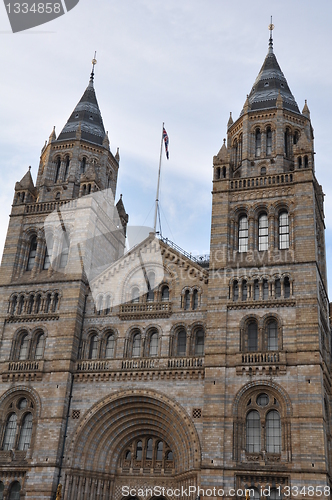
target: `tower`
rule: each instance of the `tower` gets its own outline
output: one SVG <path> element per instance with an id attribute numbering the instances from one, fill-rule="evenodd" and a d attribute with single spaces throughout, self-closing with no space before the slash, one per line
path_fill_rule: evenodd
<path id="1" fill-rule="evenodd" d="M 301 113 L 274 54 L 271 24 L 268 53 L 238 118 L 234 122 L 231 114 L 227 126 L 227 138 L 213 161 L 213 188 L 209 290 L 207 321 L 208 328 L 205 352 L 205 397 L 204 412 L 208 417 L 205 424 L 204 443 L 222 470 L 224 484 L 236 488 L 255 487 L 255 498 L 261 498 L 261 487 L 273 487 L 273 498 L 281 498 L 279 488 L 297 486 L 308 494 L 309 485 L 330 486 L 330 338 L 325 256 L 323 192 L 315 176 L 313 131 L 307 102 Z M 213 474 L 201 480 L 211 485 L 219 476 L 219 470 Z M 220 428 L 220 441 L 211 441 L 212 428 Z"/>

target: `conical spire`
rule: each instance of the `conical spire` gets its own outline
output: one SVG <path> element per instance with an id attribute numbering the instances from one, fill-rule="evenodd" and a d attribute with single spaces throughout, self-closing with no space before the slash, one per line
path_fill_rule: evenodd
<path id="1" fill-rule="evenodd" d="M 281 70 L 273 50 L 273 44 L 272 31 L 274 28 L 271 17 L 271 23 L 269 26 L 270 33 L 268 53 L 253 86 L 248 98 L 251 110 L 255 110 L 275 108 L 279 92 L 280 92 L 283 102 L 283 107 L 296 113 L 300 113 L 298 106 L 291 92 L 285 77 Z"/>
<path id="2" fill-rule="evenodd" d="M 97 144 L 102 145 L 105 135 L 105 131 L 101 114 L 99 108 L 94 88 L 94 67 L 97 61 L 94 58 L 92 62 L 93 66 L 90 78 L 89 83 L 84 93 L 58 137 L 59 142 L 62 140 L 75 139 L 79 126 L 81 129 L 81 139 Z"/>

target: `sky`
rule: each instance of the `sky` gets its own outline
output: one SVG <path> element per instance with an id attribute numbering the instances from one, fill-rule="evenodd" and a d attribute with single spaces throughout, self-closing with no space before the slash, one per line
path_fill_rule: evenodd
<path id="1" fill-rule="evenodd" d="M 91 69 L 91 60 L 96 50 L 95 89 L 105 127 L 108 131 L 113 154 L 119 146 L 120 160 L 117 199 L 121 194 L 132 225 L 153 225 L 162 123 L 168 132 L 170 160 L 163 158 L 160 197 L 162 233 L 187 251 L 196 254 L 209 254 L 211 210 L 212 161 L 222 145 L 230 110 L 237 119 L 267 53 L 268 46 L 270 15 L 274 15 L 274 51 L 300 109 L 307 98 L 315 135 L 316 175 L 325 192 L 326 238 L 330 293 L 332 289 L 332 177 L 329 171 L 332 101 L 332 32 L 330 26 L 332 1 L 263 0 L 229 2 L 218 0 L 80 0 L 77 6 L 63 16 L 44 25 L 16 34 L 12 34 L 4 5 L 0 5 L 0 63 L 2 68 L 0 110 L 1 189 L 0 194 L 0 249 L 4 246 L 15 183 L 21 179 L 30 165 L 34 181 L 37 174 L 40 152 L 54 125 L 58 135 L 87 86 Z"/>

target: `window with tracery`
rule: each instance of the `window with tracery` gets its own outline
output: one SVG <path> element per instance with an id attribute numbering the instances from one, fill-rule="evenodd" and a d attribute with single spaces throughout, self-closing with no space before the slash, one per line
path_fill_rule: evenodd
<path id="1" fill-rule="evenodd" d="M 5 451 L 14 450 L 25 451 L 29 449 L 31 443 L 33 427 L 33 422 L 34 408 L 33 404 L 29 398 L 21 395 L 12 399 L 12 400 L 5 410 L 4 427 L 2 434 L 2 438 L 1 449 Z"/>
<path id="2" fill-rule="evenodd" d="M 131 470 L 136 472 L 143 469 L 143 473 L 151 474 L 151 468 L 156 473 L 161 473 L 163 468 L 165 474 L 172 473 L 175 465 L 175 458 L 172 450 L 165 441 L 155 436 L 145 436 L 131 442 L 122 453 L 121 462 L 123 472 L 128 472 Z"/>
<path id="3" fill-rule="evenodd" d="M 260 393 L 255 397 L 251 397 L 247 403 L 248 411 L 246 415 L 246 451 L 249 453 L 259 453 L 264 450 L 268 453 L 273 454 L 280 454 L 282 445 L 281 424 L 279 409 L 279 404 L 276 398 L 266 393 Z"/>

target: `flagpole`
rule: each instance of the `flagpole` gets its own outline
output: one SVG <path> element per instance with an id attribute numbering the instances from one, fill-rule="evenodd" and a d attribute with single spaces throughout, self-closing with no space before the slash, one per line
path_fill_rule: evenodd
<path id="1" fill-rule="evenodd" d="M 162 154 L 163 138 L 164 123 L 163 121 L 162 128 L 161 141 L 160 154 L 159 167 L 158 176 L 157 189 L 155 206 L 154 225 L 154 233 L 156 234 L 157 215 L 159 198 L 160 175 L 161 169 Z"/>

